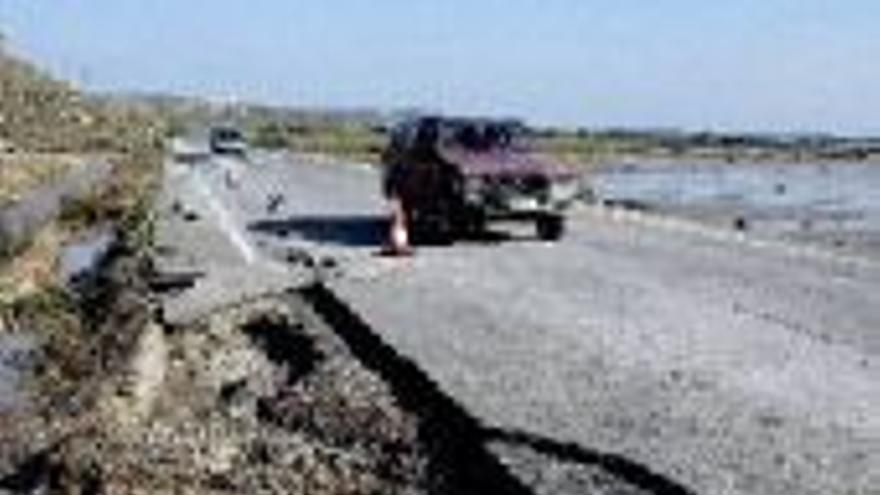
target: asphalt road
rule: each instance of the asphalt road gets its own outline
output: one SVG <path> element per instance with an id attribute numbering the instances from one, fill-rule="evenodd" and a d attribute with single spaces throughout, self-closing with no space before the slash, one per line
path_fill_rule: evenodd
<path id="1" fill-rule="evenodd" d="M 419 249 L 413 258 L 393 259 L 378 257 L 384 211 L 375 172 L 365 166 L 335 164 L 314 159 L 256 152 L 247 164 L 221 159 L 190 166 L 176 165 L 166 209 L 180 196 L 203 214 L 211 229 L 186 241 L 187 221 L 172 221 L 164 229 L 170 258 L 187 245 L 191 264 L 215 279 L 197 300 L 226 301 L 283 286 L 300 254 L 327 261 L 328 285 L 387 342 L 419 365 L 442 389 L 483 422 L 503 432 L 573 446 L 592 455 L 612 454 L 700 494 L 878 494 L 880 489 L 880 269 L 875 263 L 715 233 L 673 222 L 618 217 L 588 208 L 572 214 L 570 235 L 558 243 L 541 243 L 519 228 L 511 237 Z"/>

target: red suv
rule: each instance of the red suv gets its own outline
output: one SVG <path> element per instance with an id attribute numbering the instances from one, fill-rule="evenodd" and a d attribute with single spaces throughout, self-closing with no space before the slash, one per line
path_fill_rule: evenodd
<path id="1" fill-rule="evenodd" d="M 579 194 L 579 175 L 572 169 L 530 150 L 528 129 L 517 121 L 429 116 L 407 120 L 394 128 L 389 145 L 383 154 L 385 196 L 400 200 L 412 233 L 417 237 L 426 236 L 447 240 L 467 234 L 484 232 L 487 222 L 494 220 L 518 220 L 535 222 L 538 237 L 545 240 L 556 240 L 564 234 L 564 211 Z"/>

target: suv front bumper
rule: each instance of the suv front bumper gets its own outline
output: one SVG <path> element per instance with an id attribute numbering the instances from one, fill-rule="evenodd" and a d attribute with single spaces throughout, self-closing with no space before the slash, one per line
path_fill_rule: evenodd
<path id="1" fill-rule="evenodd" d="M 506 185 L 497 185 L 476 187 L 472 186 L 465 191 L 465 203 L 469 209 L 481 211 L 486 218 L 533 218 L 550 214 L 560 214 L 570 206 L 577 198 L 580 192 L 580 183 L 576 180 L 554 182 L 539 188 L 524 190 Z"/>

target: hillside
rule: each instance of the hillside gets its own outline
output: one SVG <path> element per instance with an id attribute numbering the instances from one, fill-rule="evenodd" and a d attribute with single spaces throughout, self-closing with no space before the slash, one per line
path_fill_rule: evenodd
<path id="1" fill-rule="evenodd" d="M 130 109 L 127 105 L 99 102 L 84 95 L 70 84 L 53 78 L 32 64 L 19 58 L 0 47 L 0 140 L 9 148 L 32 152 L 68 152 L 81 153 L 133 151 L 154 141 L 158 129 L 141 110 Z"/>
<path id="2" fill-rule="evenodd" d="M 142 220 L 162 154 L 163 123 L 154 113 L 119 102 L 100 101 L 87 95 L 69 83 L 56 79 L 35 65 L 12 53 L 0 44 L 0 211 L 5 211 L 3 221 L 14 225 L 15 236 L 1 242 L 0 277 L 0 305 L 54 286 L 59 249 L 71 238 L 98 225 L 133 225 Z M 45 187 L 77 181 L 76 175 L 89 175 L 90 167 L 97 164 L 111 164 L 111 175 L 86 196 L 74 201 L 63 201 L 60 210 L 36 217 L 25 206 L 21 215 L 9 210 L 28 198 L 38 197 L 43 205 L 51 201 Z"/>

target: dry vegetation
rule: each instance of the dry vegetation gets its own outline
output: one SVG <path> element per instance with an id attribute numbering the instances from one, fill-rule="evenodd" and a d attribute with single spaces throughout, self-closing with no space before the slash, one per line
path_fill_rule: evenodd
<path id="1" fill-rule="evenodd" d="M 66 236 L 56 225 L 50 225 L 43 229 L 35 238 L 29 247 L 21 254 L 8 260 L 0 269 L 0 307 L 7 307 L 17 301 L 38 293 L 48 287 L 52 287 L 58 284 L 56 258 Z"/>
<path id="2" fill-rule="evenodd" d="M 114 171 L 108 184 L 92 196 L 71 204 L 57 221 L 44 227 L 34 240 L 10 257 L 0 260 L 0 321 L 7 315 L 9 306 L 21 298 L 40 297 L 40 292 L 54 290 L 58 250 L 70 236 L 99 223 L 121 224 L 139 234 L 146 214 L 145 208 L 161 157 L 163 127 L 160 119 L 150 113 L 121 104 L 102 101 L 86 96 L 71 85 L 54 79 L 31 64 L 9 53 L 0 45 L 0 185 L 0 206 L 14 202 L 38 187 L 59 179 L 76 167 L 84 167 L 101 160 L 114 164 Z"/>
<path id="3" fill-rule="evenodd" d="M 118 164 L 124 173 L 142 174 L 143 170 L 155 166 L 155 159 L 160 151 L 163 128 L 161 120 L 140 108 L 95 99 L 84 95 L 69 84 L 54 79 L 32 65 L 8 53 L 0 45 L 0 140 L 3 144 L 0 154 L 0 204 L 5 200 L 9 200 L 46 181 L 56 178 L 74 164 L 102 160 L 108 160 Z"/>
<path id="4" fill-rule="evenodd" d="M 145 119 L 142 110 L 97 101 L 84 95 L 69 84 L 55 80 L 32 65 L 0 49 L 0 139 L 13 149 L 28 152 L 61 153 L 130 152 L 153 144 L 158 128 Z"/>
<path id="5" fill-rule="evenodd" d="M 29 191 L 43 184 L 56 180 L 70 171 L 73 167 L 82 165 L 87 161 L 84 157 L 76 155 L 33 153 L 5 153 L 0 155 L 0 204 L 16 201 Z"/>

